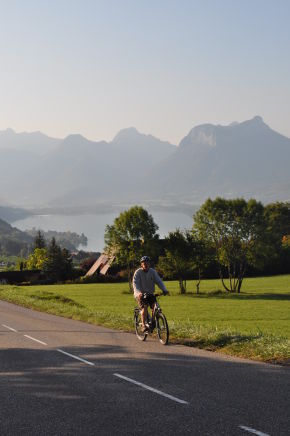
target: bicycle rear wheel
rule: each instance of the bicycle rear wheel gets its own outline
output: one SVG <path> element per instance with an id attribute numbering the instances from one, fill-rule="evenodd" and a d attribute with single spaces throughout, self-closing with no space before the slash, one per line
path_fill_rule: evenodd
<path id="1" fill-rule="evenodd" d="M 142 341 L 145 341 L 147 337 L 147 333 L 146 332 L 142 332 L 142 325 L 141 316 L 140 312 L 136 310 L 134 314 L 135 334 L 136 333 L 137 338 Z"/>
<path id="2" fill-rule="evenodd" d="M 165 316 L 163 313 L 159 313 L 156 315 L 157 329 L 157 334 L 160 342 L 164 345 L 165 345 L 168 343 L 169 337 L 169 330 L 167 321 Z"/>

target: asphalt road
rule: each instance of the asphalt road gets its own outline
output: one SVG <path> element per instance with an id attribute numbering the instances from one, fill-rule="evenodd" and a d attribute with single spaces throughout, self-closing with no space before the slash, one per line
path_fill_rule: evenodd
<path id="1" fill-rule="evenodd" d="M 149 338 L 145 343 L 141 342 L 132 334 L 119 332 L 26 309 L 0 301 L 0 435 L 213 435 L 290 435 L 289 415 L 290 407 L 290 368 L 253 362 L 181 346 L 169 345 L 164 347 L 155 338 Z"/>

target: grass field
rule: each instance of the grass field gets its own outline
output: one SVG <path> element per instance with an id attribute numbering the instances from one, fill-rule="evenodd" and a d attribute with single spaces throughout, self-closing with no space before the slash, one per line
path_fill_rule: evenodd
<path id="1" fill-rule="evenodd" d="M 179 296 L 177 282 L 172 281 L 165 283 L 172 296 L 161 299 L 161 305 L 169 323 L 172 340 L 177 342 L 212 350 L 218 350 L 225 353 L 266 361 L 287 362 L 290 358 L 290 276 L 282 276 L 245 279 L 241 295 L 229 295 L 221 292 L 221 284 L 219 280 L 207 280 L 202 282 L 199 295 L 196 295 L 194 282 L 187 282 L 188 294 Z M 40 310 L 92 323 L 129 331 L 133 331 L 132 310 L 135 305 L 132 295 L 128 293 L 128 286 L 125 282 L 121 284 L 99 284 L 35 286 L 18 287 L 5 285 L 0 287 L 0 298 L 9 301 Z"/>

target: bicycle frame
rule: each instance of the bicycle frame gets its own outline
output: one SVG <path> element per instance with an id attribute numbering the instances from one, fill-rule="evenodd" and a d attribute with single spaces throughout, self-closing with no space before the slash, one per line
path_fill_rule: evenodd
<path id="1" fill-rule="evenodd" d="M 156 326 L 156 319 L 157 315 L 162 313 L 162 310 L 157 298 L 161 296 L 161 294 L 155 294 L 155 300 L 154 305 L 152 311 L 152 315 L 149 314 L 148 307 L 150 305 L 147 305 L 147 319 L 146 326 L 148 327 L 148 331 L 144 332 L 146 336 L 150 333 L 154 333 L 153 332 Z M 135 307 L 134 311 L 135 315 L 141 314 L 141 310 L 143 310 L 138 307 Z"/>
<path id="2" fill-rule="evenodd" d="M 156 325 L 156 318 L 157 314 L 162 313 L 162 310 L 157 299 L 157 296 L 155 296 L 156 298 L 152 311 L 152 315 L 150 316 L 149 312 L 147 313 L 147 317 L 148 323 L 149 331 L 151 334 L 154 330 Z"/>

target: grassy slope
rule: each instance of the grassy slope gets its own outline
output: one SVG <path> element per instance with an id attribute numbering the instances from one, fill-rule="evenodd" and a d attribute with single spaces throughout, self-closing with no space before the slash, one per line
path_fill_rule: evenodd
<path id="1" fill-rule="evenodd" d="M 221 287 L 219 280 L 209 280 L 202 282 L 200 295 L 194 294 L 195 288 L 194 282 L 188 282 L 188 294 L 184 296 L 179 296 L 177 282 L 167 282 L 167 286 L 171 293 L 171 297 L 162 299 L 161 304 L 169 322 L 171 333 L 171 338 L 179 342 L 236 355 L 267 361 L 284 361 L 290 358 L 290 276 L 245 279 L 242 295 L 229 295 L 217 293 Z M 132 295 L 127 294 L 128 284 L 89 284 L 87 285 L 59 285 L 22 287 L 0 286 L 0 298 L 49 312 L 94 323 L 127 330 L 133 330 L 132 319 L 132 310 L 135 304 Z"/>

